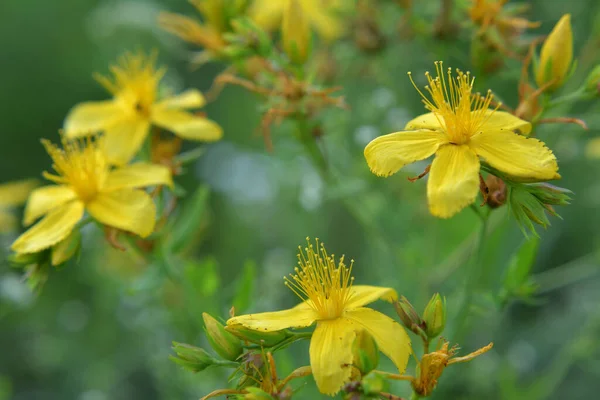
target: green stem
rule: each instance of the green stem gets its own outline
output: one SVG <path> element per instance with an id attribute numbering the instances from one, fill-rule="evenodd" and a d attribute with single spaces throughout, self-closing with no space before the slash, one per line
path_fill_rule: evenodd
<path id="1" fill-rule="evenodd" d="M 477 244 L 477 250 L 475 256 L 469 266 L 466 284 L 464 290 L 464 299 L 456 320 L 454 331 L 453 340 L 459 342 L 464 335 L 467 326 L 467 322 L 472 306 L 474 294 L 480 282 L 481 272 L 483 268 L 482 263 L 485 242 L 488 225 L 489 213 L 482 212 L 475 207 L 472 207 L 480 218 L 482 223 L 480 228 L 479 237 Z"/>
<path id="2" fill-rule="evenodd" d="M 411 396 L 410 400 L 418 400 L 420 397 L 417 393 L 413 391 Z"/>

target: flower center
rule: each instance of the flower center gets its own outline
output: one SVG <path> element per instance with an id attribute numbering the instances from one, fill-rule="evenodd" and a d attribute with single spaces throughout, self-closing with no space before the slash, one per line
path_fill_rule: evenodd
<path id="1" fill-rule="evenodd" d="M 321 319 L 333 319 L 341 317 L 351 296 L 351 288 L 353 280 L 351 275 L 353 260 L 348 268 L 344 263 L 343 255 L 336 267 L 334 255 L 328 255 L 323 244 L 316 240 L 317 252 L 310 242 L 303 252 L 299 247 L 298 261 L 299 267 L 295 267 L 295 274 L 290 274 L 290 278 L 285 277 L 285 284 L 297 295 L 311 306 L 319 315 Z"/>
<path id="2" fill-rule="evenodd" d="M 474 79 L 469 72 L 456 71 L 457 76 L 453 76 L 450 67 L 445 75 L 443 72 L 443 62 L 435 62 L 437 75 L 434 79 L 427 71 L 426 75 L 429 84 L 425 88 L 429 94 L 430 100 L 425 94 L 419 90 L 409 74 L 412 83 L 422 97 L 425 108 L 431 111 L 435 116 L 453 144 L 465 144 L 491 116 L 499 106 L 492 110 L 488 110 L 493 98 L 491 91 L 487 92 L 485 97 L 478 93 L 472 94 Z"/>
<path id="3" fill-rule="evenodd" d="M 155 64 L 157 53 L 152 53 L 149 57 L 141 53 L 135 55 L 131 53 L 126 53 L 119 61 L 118 65 L 111 66 L 112 79 L 101 75 L 95 75 L 96 80 L 106 88 L 124 107 L 129 112 L 134 113 L 147 119 L 150 115 L 150 110 L 157 97 L 158 85 L 167 69 L 163 68 L 156 69 Z"/>
<path id="4" fill-rule="evenodd" d="M 86 202 L 93 200 L 103 186 L 109 171 L 104 155 L 100 149 L 100 145 L 99 140 L 93 137 L 86 137 L 88 138 L 71 141 L 63 140 L 63 150 L 46 140 L 42 140 L 43 144 L 53 161 L 53 169 L 56 171 L 57 175 L 44 172 L 44 177 L 58 184 L 67 185 L 71 187 L 77 194 L 81 201 Z"/>

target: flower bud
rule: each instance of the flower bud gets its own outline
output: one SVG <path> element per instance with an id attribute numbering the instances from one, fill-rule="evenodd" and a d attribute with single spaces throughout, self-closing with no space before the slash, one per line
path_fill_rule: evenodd
<path id="1" fill-rule="evenodd" d="M 570 19 L 570 14 L 565 14 L 557 23 L 550 34 L 545 41 L 542 47 L 539 63 L 535 72 L 536 82 L 539 88 L 550 83 L 548 90 L 552 91 L 561 87 L 570 71 L 573 59 L 573 38 Z"/>
<path id="2" fill-rule="evenodd" d="M 596 97 L 600 97 L 600 65 L 596 65 L 585 80 L 584 87 L 585 92 L 595 95 Z"/>
<path id="3" fill-rule="evenodd" d="M 246 393 L 240 396 L 239 397 L 245 400 L 272 400 L 275 398 L 258 387 L 248 387 L 246 388 L 245 389 Z"/>
<path id="4" fill-rule="evenodd" d="M 205 331 L 209 342 L 211 346 L 219 355 L 225 359 L 232 361 L 236 360 L 242 353 L 243 349 L 239 339 L 230 333 L 226 331 L 224 326 L 206 312 L 202 314 L 205 325 Z"/>
<path id="5" fill-rule="evenodd" d="M 401 296 L 399 300 L 394 303 L 394 306 L 399 317 L 405 327 L 415 333 L 421 336 L 425 334 L 423 330 L 424 322 L 411 304 L 405 296 Z"/>
<path id="6" fill-rule="evenodd" d="M 439 293 L 435 293 L 425 308 L 423 315 L 423 319 L 425 323 L 425 331 L 429 339 L 432 339 L 440 335 L 445 327 L 446 321 L 446 305 L 445 298 L 441 297 Z"/>
<path id="7" fill-rule="evenodd" d="M 232 325 L 227 325 L 225 328 L 226 331 L 234 335 L 241 340 L 267 347 L 275 346 L 292 335 L 288 330 L 269 332 L 263 332 L 246 328 L 240 324 L 236 324 Z"/>
<path id="8" fill-rule="evenodd" d="M 311 34 L 310 25 L 300 0 L 287 0 L 283 16 L 282 27 L 282 37 L 284 50 L 292 62 L 301 65 L 308 59 Z"/>
<path id="9" fill-rule="evenodd" d="M 375 369 L 377 367 L 379 360 L 379 352 L 378 347 L 372 336 L 364 330 L 358 330 L 352 347 L 353 357 L 353 365 L 364 375 Z"/>
<path id="10" fill-rule="evenodd" d="M 382 375 L 375 372 L 371 372 L 364 377 L 361 381 L 361 386 L 364 394 L 368 396 L 373 395 L 378 395 L 382 392 L 387 392 L 389 386 L 387 381 Z"/>
<path id="11" fill-rule="evenodd" d="M 173 349 L 176 353 L 178 357 L 172 356 L 169 357 L 172 361 L 193 372 L 199 372 L 216 363 L 216 360 L 207 353 L 204 349 L 182 343 L 173 342 Z"/>

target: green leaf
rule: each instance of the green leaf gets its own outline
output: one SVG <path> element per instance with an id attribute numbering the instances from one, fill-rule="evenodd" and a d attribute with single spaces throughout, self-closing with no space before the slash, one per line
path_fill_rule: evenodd
<path id="1" fill-rule="evenodd" d="M 177 254 L 183 249 L 191 243 L 202 224 L 201 223 L 205 215 L 210 192 L 208 186 L 200 186 L 186 203 L 184 204 L 182 212 L 178 215 L 167 239 L 167 246 L 171 252 Z"/>
<path id="2" fill-rule="evenodd" d="M 184 273 L 185 279 L 195 293 L 205 297 L 209 297 L 215 294 L 221 284 L 219 275 L 218 274 L 218 262 L 212 257 L 201 261 L 193 260 L 187 261 L 184 268 Z"/>
<path id="3" fill-rule="evenodd" d="M 531 282 L 531 270 L 535 261 L 538 252 L 540 239 L 536 236 L 524 241 L 511 258 L 504 279 L 500 295 L 502 302 L 505 303 L 512 297 L 517 297 L 524 300 L 530 298 L 535 292 L 537 286 Z"/>
<path id="4" fill-rule="evenodd" d="M 243 269 L 236 283 L 236 293 L 232 302 L 237 315 L 238 314 L 245 312 L 243 311 L 249 308 L 254 290 L 254 284 L 256 276 L 256 264 L 252 261 L 249 260 L 244 263 Z"/>

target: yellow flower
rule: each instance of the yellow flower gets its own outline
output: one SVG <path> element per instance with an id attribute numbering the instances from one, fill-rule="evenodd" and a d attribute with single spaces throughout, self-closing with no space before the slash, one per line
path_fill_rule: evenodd
<path id="1" fill-rule="evenodd" d="M 291 278 L 286 278 L 286 285 L 304 301 L 300 304 L 288 310 L 238 316 L 228 320 L 227 325 L 239 324 L 250 329 L 266 332 L 271 332 L 289 328 L 302 328 L 317 323 L 310 344 L 310 362 L 314 378 L 320 391 L 330 395 L 335 394 L 352 375 L 353 345 L 357 332 L 364 329 L 372 336 L 381 351 L 392 360 L 400 372 L 404 372 L 411 350 L 410 339 L 402 327 L 396 322 L 385 315 L 364 306 L 378 299 L 389 301 L 397 300 L 397 293 L 392 288 L 353 285 L 353 279 L 351 275 L 352 263 L 347 267 L 342 256 L 336 268 L 334 256 L 329 256 L 322 244 L 317 252 L 310 243 L 303 253 L 299 252 L 299 267 Z"/>
<path id="2" fill-rule="evenodd" d="M 489 109 L 492 97 L 489 91 L 485 97 L 472 93 L 474 79 L 467 73 L 458 72 L 458 76 L 454 77 L 449 69 L 445 78 L 441 62 L 436 62 L 437 77 L 433 78 L 426 72 L 429 85 L 425 87 L 431 97 L 430 101 L 419 89 L 426 108 L 431 111 L 412 120 L 406 125 L 405 130 L 376 138 L 367 145 L 363 153 L 372 172 L 380 176 L 389 176 L 408 164 L 436 155 L 431 166 L 427 189 L 430 212 L 435 216 L 449 218 L 474 201 L 479 189 L 480 156 L 489 165 L 519 181 L 544 181 L 560 178 L 556 158 L 543 142 L 515 133 L 530 134 L 531 124 L 508 113 Z"/>
<path id="3" fill-rule="evenodd" d="M 175 35 L 188 42 L 199 45 L 212 52 L 218 52 L 224 48 L 227 44 L 222 35 L 226 30 L 225 10 L 223 8 L 225 4 L 223 0 L 188 0 L 194 6 L 203 17 L 204 23 L 199 23 L 195 19 L 179 14 L 167 12 L 160 12 L 158 19 L 159 25 L 165 30 Z"/>
<path id="4" fill-rule="evenodd" d="M 548 90 L 554 90 L 560 87 L 569 73 L 571 68 L 573 57 L 573 38 L 570 20 L 570 14 L 564 14 L 545 41 L 542 47 L 539 64 L 538 64 L 535 78 L 539 87 L 549 84 Z"/>
<path id="5" fill-rule="evenodd" d="M 347 0 L 302 0 L 297 2 L 301 5 L 305 15 L 310 24 L 323 39 L 330 41 L 337 39 L 344 33 L 345 27 L 344 20 L 337 13 L 350 7 L 352 2 Z M 251 17 L 260 26 L 268 30 L 274 30 L 279 28 L 283 14 L 289 1 L 295 0 L 255 0 L 249 11 Z"/>
<path id="6" fill-rule="evenodd" d="M 300 0 L 288 0 L 286 8 L 283 16 L 282 27 L 282 35 L 283 45 L 287 55 L 295 64 L 302 64 L 307 60 L 311 37 L 309 22 L 301 4 Z"/>
<path id="7" fill-rule="evenodd" d="M 179 137 L 191 140 L 214 141 L 222 137 L 222 129 L 216 123 L 200 116 L 195 115 L 187 110 L 200 107 L 206 102 L 199 90 L 191 89 L 178 95 L 159 100 L 157 97 L 158 85 L 166 70 L 162 68 L 158 69 L 154 68 L 155 55 L 147 57 L 142 54 L 134 55 L 128 52 L 120 59 L 120 65 L 110 68 L 115 80 L 100 75 L 95 78 L 114 96 L 112 100 L 80 103 L 71 110 L 64 123 L 65 134 L 69 138 L 84 136 L 91 132 L 104 131 L 106 151 L 109 163 L 126 164 L 139 150 L 153 125 L 169 130 Z"/>
<path id="8" fill-rule="evenodd" d="M 4 233 L 12 231 L 17 225 L 16 217 L 9 212 L 8 212 L 10 208 L 16 207 L 24 203 L 32 190 L 37 186 L 37 180 L 24 180 L 22 181 L 12 182 L 0 184 L 0 233 Z"/>
<path id="9" fill-rule="evenodd" d="M 172 185 L 171 174 L 167 167 L 142 162 L 114 169 L 110 168 L 98 139 L 89 138 L 71 142 L 63 141 L 63 150 L 46 140 L 42 142 L 53 161 L 54 174 L 44 172 L 44 177 L 57 184 L 38 188 L 31 193 L 25 209 L 24 224 L 29 225 L 39 218 L 43 217 L 39 222 L 19 237 L 12 245 L 12 250 L 18 253 L 35 253 L 55 245 L 69 235 L 86 212 L 100 223 L 145 237 L 153 232 L 155 221 L 155 206 L 151 197 L 144 191 L 136 188 L 160 184 Z"/>

